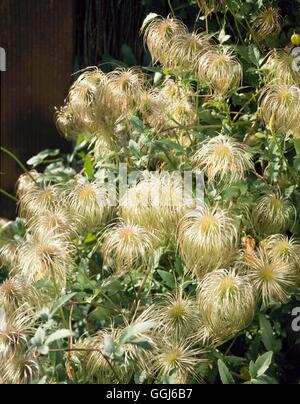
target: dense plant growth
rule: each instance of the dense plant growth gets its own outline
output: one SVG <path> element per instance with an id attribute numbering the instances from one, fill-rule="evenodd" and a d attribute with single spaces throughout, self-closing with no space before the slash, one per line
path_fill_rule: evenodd
<path id="1" fill-rule="evenodd" d="M 300 4 L 286 1 L 284 10 L 278 1 L 196 1 L 190 2 L 186 16 L 195 11 L 193 25 L 189 28 L 175 14 L 177 10 L 184 18 L 183 9 L 169 2 L 171 14 L 165 17 L 152 13 L 145 19 L 141 31 L 153 63 L 150 68 L 118 68 L 108 74 L 95 67 L 83 71 L 72 87 L 64 106 L 57 111 L 57 127 L 61 134 L 76 143 L 72 154 L 63 157 L 58 150 L 46 150 L 28 161 L 29 170 L 20 177 L 17 188 L 19 218 L 3 225 L 0 234 L 0 383 L 247 383 L 256 384 L 299 383 L 299 328 L 293 316 L 300 305 L 300 189 L 300 133 L 299 124 L 300 100 L 299 29 L 296 25 Z M 183 175 L 194 172 L 188 177 L 189 193 L 183 193 Z M 205 185 L 202 196 L 201 188 L 201 171 L 204 175 Z"/>

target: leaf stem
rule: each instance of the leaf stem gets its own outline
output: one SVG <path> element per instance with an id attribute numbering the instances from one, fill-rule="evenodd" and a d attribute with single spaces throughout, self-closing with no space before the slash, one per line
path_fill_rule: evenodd
<path id="1" fill-rule="evenodd" d="M 12 200 L 12 201 L 17 202 L 18 202 L 18 199 L 14 196 L 8 192 L 1 188 L 0 189 L 0 193 Z"/>

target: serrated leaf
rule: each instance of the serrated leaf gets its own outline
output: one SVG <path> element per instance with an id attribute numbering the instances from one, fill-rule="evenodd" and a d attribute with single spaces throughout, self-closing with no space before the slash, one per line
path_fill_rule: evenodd
<path id="1" fill-rule="evenodd" d="M 224 362 L 220 359 L 218 361 L 218 368 L 221 380 L 223 384 L 235 384 L 235 382 L 228 368 Z"/>

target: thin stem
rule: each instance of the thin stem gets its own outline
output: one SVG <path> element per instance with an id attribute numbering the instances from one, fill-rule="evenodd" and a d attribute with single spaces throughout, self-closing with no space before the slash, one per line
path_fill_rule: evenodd
<path id="1" fill-rule="evenodd" d="M 18 199 L 14 196 L 8 192 L 1 188 L 0 189 L 0 193 L 12 200 L 12 201 L 17 202 L 18 202 Z"/>
<path id="2" fill-rule="evenodd" d="M 139 307 L 140 299 L 142 291 L 151 272 L 151 265 L 148 270 L 146 272 L 142 282 L 137 293 L 136 298 L 133 304 L 133 306 L 131 312 L 132 313 L 133 313 L 135 319 L 135 317 Z"/>
<path id="3" fill-rule="evenodd" d="M 3 152 L 14 160 L 25 173 L 31 178 L 34 183 L 37 183 L 36 180 L 27 169 L 23 163 L 19 160 L 17 156 L 15 156 L 15 154 L 5 148 L 1 146 L 1 151 Z"/>
<path id="4" fill-rule="evenodd" d="M 168 4 L 171 11 L 171 13 L 174 19 L 176 17 L 175 12 L 171 3 L 171 0 L 168 0 Z"/>
<path id="5" fill-rule="evenodd" d="M 280 153 L 282 159 L 285 164 L 288 171 L 290 171 L 290 172 L 292 176 L 296 181 L 298 180 L 297 177 L 294 172 L 292 167 L 290 165 L 285 155 L 285 151 L 283 150 L 279 141 L 275 133 L 273 128 L 273 124 L 274 116 L 272 116 L 272 117 L 269 124 L 272 137 Z"/>

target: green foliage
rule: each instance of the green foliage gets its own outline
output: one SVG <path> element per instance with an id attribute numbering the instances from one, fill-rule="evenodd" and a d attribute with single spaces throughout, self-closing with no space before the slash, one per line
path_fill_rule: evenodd
<path id="1" fill-rule="evenodd" d="M 40 364 L 40 371 L 31 383 L 92 383 L 106 381 L 134 383 L 206 382 L 210 384 L 258 384 L 299 383 L 300 338 L 291 328 L 293 308 L 300 306 L 299 282 L 289 294 L 291 299 L 270 301 L 264 306 L 259 296 L 254 320 L 246 329 L 211 344 L 196 339 L 192 323 L 184 326 L 192 329 L 192 340 L 205 349 L 205 360 L 183 381 L 180 369 L 164 368 L 160 363 L 152 368 L 148 361 L 152 351 L 158 352 L 157 357 L 174 357 L 166 355 L 157 336 L 157 325 L 163 318 L 156 313 L 154 318 L 150 309 L 162 305 L 157 303 L 170 292 L 181 290 L 184 297 L 195 299 L 200 281 L 193 277 L 172 239 L 162 247 L 154 248 L 153 259 L 146 269 L 143 262 L 125 273 L 118 273 L 105 259 L 103 252 L 103 234 L 105 226 L 117 216 L 117 207 L 103 224 L 93 227 L 94 217 L 84 229 L 74 231 L 68 243 L 62 244 L 65 252 L 74 247 L 73 267 L 62 287 L 53 275 L 34 279 L 34 286 L 41 295 L 39 304 L 35 311 L 34 332 L 26 341 L 29 350 Z M 46 150 L 31 158 L 26 164 L 32 169 L 39 169 L 40 175 L 34 180 L 38 186 L 53 185 L 62 193 L 61 205 L 69 201 L 66 196 L 78 178 L 91 182 L 106 178 L 106 169 L 115 175 L 118 184 L 119 163 L 126 162 L 130 172 L 141 170 L 187 171 L 194 167 L 193 156 L 200 146 L 220 133 L 248 147 L 254 164 L 247 174 L 235 181 L 213 184 L 206 179 L 206 202 L 231 210 L 242 237 L 253 239 L 257 247 L 265 237 L 251 216 L 261 195 L 279 190 L 283 197 L 289 199 L 297 212 L 297 217 L 289 224 L 285 233 L 287 237 L 300 237 L 300 141 L 288 131 L 283 134 L 275 134 L 271 124 L 261 121 L 259 106 L 260 93 L 267 81 L 265 67 L 267 53 L 274 48 L 289 48 L 291 35 L 299 30 L 294 2 L 272 2 L 281 6 L 283 18 L 281 34 L 260 41 L 252 30 L 252 21 L 269 1 L 254 1 L 228 0 L 210 14 L 200 11 L 196 1 L 171 0 L 172 11 L 193 29 L 213 33 L 220 49 L 232 50 L 237 53 L 243 72 L 243 84 L 220 96 L 212 97 L 208 84 L 199 83 L 194 72 L 158 65 L 144 68 L 154 89 L 159 90 L 167 79 L 176 79 L 194 91 L 192 98 L 196 111 L 195 125 L 186 125 L 171 118 L 171 128 L 153 128 L 137 108 L 118 121 L 110 149 L 102 147 L 98 156 L 91 140 L 93 134 L 86 130 L 76 131 L 77 142 L 72 154 L 62 156 L 58 150 Z M 30 241 L 27 227 L 33 225 L 26 216 L 0 228 L 0 248 L 9 243 L 13 245 Z M 125 45 L 121 48 L 124 59 L 122 66 L 131 66 L 137 63 L 133 51 Z M 0 284 L 16 275 L 7 259 L 0 273 Z M 143 0 L 145 7 L 158 12 L 161 6 L 161 1 Z M 71 227 L 76 227 L 78 217 L 71 211 Z M 175 330 L 166 328 L 171 337 L 177 336 Z M 268 210 L 263 210 L 263 218 L 268 217 Z M 158 117 L 167 115 L 163 109 Z M 51 252 L 47 256 L 50 262 L 53 257 Z M 11 250 L 3 250 L 8 257 Z M 171 228 L 157 230 L 177 231 Z M 151 369 L 143 368 L 145 362 Z M 84 222 L 84 214 L 79 221 Z"/>

